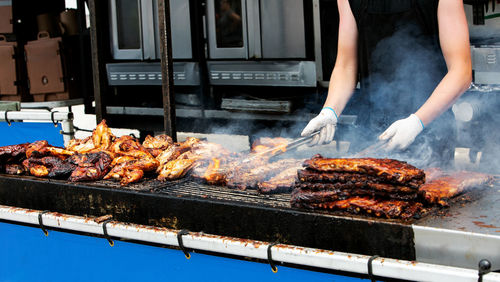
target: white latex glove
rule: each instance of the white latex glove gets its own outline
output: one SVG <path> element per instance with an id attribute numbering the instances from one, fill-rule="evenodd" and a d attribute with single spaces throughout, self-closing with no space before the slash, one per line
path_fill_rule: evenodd
<path id="1" fill-rule="evenodd" d="M 328 107 L 324 107 L 318 115 L 309 122 L 302 132 L 300 136 L 308 136 L 317 131 L 321 132 L 312 138 L 311 142 L 307 145 L 312 146 L 318 144 L 325 144 L 330 143 L 333 139 L 338 118 L 334 110 Z"/>
<path id="2" fill-rule="evenodd" d="M 385 131 L 379 136 L 379 140 L 386 141 L 385 150 L 390 151 L 395 149 L 402 150 L 406 149 L 410 144 L 412 144 L 416 137 L 424 128 L 424 126 L 420 119 L 414 114 L 411 114 L 408 118 L 402 119 L 395 122 Z"/>

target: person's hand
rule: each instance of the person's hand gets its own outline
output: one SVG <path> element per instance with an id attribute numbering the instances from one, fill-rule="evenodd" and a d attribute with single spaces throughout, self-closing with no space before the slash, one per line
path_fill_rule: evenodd
<path id="1" fill-rule="evenodd" d="M 309 122 L 302 132 L 300 136 L 308 136 L 317 131 L 320 131 L 320 133 L 313 137 L 313 138 L 309 144 L 311 146 L 318 144 L 325 144 L 330 143 L 333 139 L 338 118 L 337 115 L 333 109 L 329 107 L 324 107 L 318 115 Z"/>
<path id="2" fill-rule="evenodd" d="M 412 144 L 416 137 L 424 128 L 424 126 L 422 122 L 415 114 L 411 114 L 408 118 L 402 119 L 395 122 L 389 127 L 379 136 L 379 140 L 388 141 L 384 147 L 385 150 L 390 151 L 395 149 L 402 150 L 406 149 L 410 144 Z"/>

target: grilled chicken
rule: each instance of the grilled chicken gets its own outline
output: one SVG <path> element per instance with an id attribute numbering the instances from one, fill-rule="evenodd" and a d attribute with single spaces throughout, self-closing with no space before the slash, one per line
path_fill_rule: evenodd
<path id="1" fill-rule="evenodd" d="M 95 148 L 98 148 L 102 150 L 108 150 L 110 147 L 115 137 L 107 125 L 105 120 L 103 119 L 96 127 L 93 132 L 92 137 L 93 143 Z"/>
<path id="2" fill-rule="evenodd" d="M 99 152 L 95 153 L 79 154 L 71 157 L 69 161 L 74 164 L 77 164 L 78 166 L 72 173 L 68 180 L 75 182 L 80 181 L 88 181 L 99 180 L 103 178 L 111 168 L 112 157 L 108 153 L 104 152 Z"/>
<path id="3" fill-rule="evenodd" d="M 103 179 L 111 179 L 120 180 L 121 185 L 126 185 L 130 183 L 139 181 L 144 176 L 144 172 L 154 171 L 158 166 L 158 161 L 153 158 L 136 159 L 129 156 L 123 156 L 112 160 L 114 165 L 110 172 Z"/>
<path id="4" fill-rule="evenodd" d="M 73 151 L 79 153 L 85 153 L 93 151 L 96 148 L 93 141 L 92 136 L 88 136 L 87 138 L 83 139 L 71 139 L 66 147 L 67 150 Z"/>
<path id="5" fill-rule="evenodd" d="M 173 141 L 171 137 L 163 134 L 164 135 L 153 136 L 155 137 L 149 136 L 151 135 L 146 136 L 144 141 L 142 145 L 153 157 L 157 157 L 160 153 L 172 145 L 173 145 Z"/>
<path id="6" fill-rule="evenodd" d="M 169 162 L 163 166 L 162 166 L 160 171 L 159 173 L 158 180 L 173 180 L 178 179 L 184 176 L 189 170 L 193 165 L 195 161 L 194 159 L 177 159 Z"/>
<path id="7" fill-rule="evenodd" d="M 13 175 L 21 175 L 25 173 L 26 171 L 24 167 L 20 164 L 6 164 L 4 170 L 5 168 L 5 173 Z"/>
<path id="8" fill-rule="evenodd" d="M 23 143 L 25 144 L 12 145 L 0 147 L 0 163 L 18 162 L 23 160 L 26 156 L 26 151 L 29 145 L 29 143 Z"/>

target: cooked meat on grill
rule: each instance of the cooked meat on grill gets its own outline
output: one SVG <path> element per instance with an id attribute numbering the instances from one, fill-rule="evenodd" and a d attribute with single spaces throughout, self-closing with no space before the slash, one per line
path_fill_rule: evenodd
<path id="1" fill-rule="evenodd" d="M 274 162 L 262 164 L 258 162 L 253 163 L 248 163 L 245 165 L 250 165 L 249 169 L 241 169 L 238 167 L 232 170 L 232 172 L 227 175 L 227 186 L 231 188 L 243 189 L 256 189 L 258 183 L 266 180 L 269 178 L 274 176 L 279 173 L 285 168 L 292 167 L 296 168 L 300 165 L 300 161 L 293 159 L 285 159 Z"/>
<path id="2" fill-rule="evenodd" d="M 389 184 L 383 182 L 387 182 L 384 178 L 380 178 L 376 176 L 368 175 L 359 173 L 337 172 L 320 172 L 308 169 L 298 170 L 298 177 L 301 182 L 324 183 L 342 183 L 353 184 L 359 186 L 364 186 L 373 185 L 378 183 L 383 184 L 388 187 L 393 187 Z M 421 184 L 422 180 L 412 181 L 405 183 L 405 185 L 399 189 L 403 192 L 407 191 L 411 192 L 416 191 Z"/>
<path id="3" fill-rule="evenodd" d="M 226 179 L 228 171 L 225 165 L 221 168 L 221 160 L 214 157 L 210 163 L 206 166 L 202 166 L 198 167 L 193 170 L 191 175 L 195 178 L 199 179 L 203 179 L 207 183 L 213 185 L 226 185 Z"/>
<path id="4" fill-rule="evenodd" d="M 27 148 L 29 145 L 29 143 L 23 143 L 25 144 L 21 144 L 5 146 L 0 147 L 0 163 L 17 162 L 22 161 L 26 156 L 26 152 Z"/>
<path id="5" fill-rule="evenodd" d="M 92 136 L 89 136 L 83 139 L 71 139 L 66 147 L 66 149 L 72 151 L 80 153 L 86 153 L 96 149 L 96 148 L 93 141 Z"/>
<path id="6" fill-rule="evenodd" d="M 6 164 L 4 168 L 5 169 L 5 173 L 13 175 L 21 175 L 25 173 L 26 171 L 24 167 L 20 164 Z"/>
<path id="7" fill-rule="evenodd" d="M 304 163 L 304 167 L 314 170 L 324 172 L 343 172 L 360 173 L 375 176 L 388 182 L 401 184 L 405 184 L 411 182 L 425 182 L 425 175 L 424 171 L 406 163 L 397 160 L 389 159 L 361 158 L 324 158 L 320 155 L 316 155 L 311 159 L 306 160 Z"/>
<path id="8" fill-rule="evenodd" d="M 136 158 L 154 158 L 134 137 L 128 135 L 124 135 L 116 139 L 109 148 L 109 152 L 110 151 L 118 156 L 128 156 Z"/>
<path id="9" fill-rule="evenodd" d="M 39 151 L 43 148 L 50 145 L 48 143 L 46 140 L 39 140 L 41 141 L 36 141 L 32 143 L 29 144 L 26 149 L 26 158 L 30 158 L 35 151 Z"/>
<path id="10" fill-rule="evenodd" d="M 255 153 L 268 152 L 266 151 L 272 148 L 276 149 L 269 153 L 271 153 L 271 155 L 275 154 L 276 152 L 281 151 L 285 152 L 286 150 L 286 146 L 288 145 L 288 141 L 284 138 L 278 137 L 276 138 L 262 137 L 254 141 L 251 147 L 251 152 Z"/>
<path id="11" fill-rule="evenodd" d="M 39 177 L 44 177 L 48 176 L 49 172 L 48 168 L 42 165 L 32 165 L 29 167 L 29 171 L 31 175 Z"/>
<path id="12" fill-rule="evenodd" d="M 411 202 L 395 200 L 379 200 L 368 197 L 352 197 L 347 199 L 327 202 L 317 203 L 291 202 L 293 206 L 301 208 L 317 209 L 340 210 L 355 214 L 363 213 L 379 217 L 408 219 L 418 215 L 420 213 L 426 211 L 422 208 L 422 204 L 417 202 Z"/>
<path id="13" fill-rule="evenodd" d="M 461 172 L 446 173 L 442 173 L 441 176 L 433 176 L 433 179 L 421 186 L 419 190 L 427 203 L 436 204 L 436 203 L 442 206 L 448 206 L 448 200 L 459 195 L 465 191 L 474 188 L 479 188 L 484 185 L 490 184 L 492 182 L 493 178 L 489 175 L 481 173 L 465 171 L 459 171 Z"/>
<path id="14" fill-rule="evenodd" d="M 337 195 L 339 200 L 354 196 L 368 196 L 380 198 L 403 200 L 405 201 L 410 200 L 416 200 L 418 197 L 417 191 L 408 194 L 391 192 L 386 190 L 381 190 L 361 188 L 348 184 L 337 183 L 335 184 L 329 184 L 326 188 L 319 183 L 297 183 L 295 187 L 299 189 L 294 189 L 294 196 L 296 193 L 297 198 L 292 197 L 292 201 L 307 201 L 308 198 L 316 202 L 324 202 L 328 199 L 321 200 L 324 195 Z"/>
<path id="15" fill-rule="evenodd" d="M 148 158 L 136 159 L 129 156 L 124 156 L 113 159 L 112 165 L 113 167 L 109 173 L 103 179 L 111 179 L 120 180 L 120 185 L 127 185 L 127 184 L 139 181 L 144 176 L 144 172 L 154 171 L 158 166 L 158 161 L 153 158 Z"/>
<path id="16" fill-rule="evenodd" d="M 98 148 L 102 150 L 108 150 L 112 144 L 113 141 L 115 137 L 112 133 L 110 129 L 106 124 L 106 121 L 103 119 L 96 127 L 93 132 L 92 137 L 93 143 L 95 148 Z"/>
<path id="17" fill-rule="evenodd" d="M 286 193 L 290 192 L 292 190 L 297 179 L 297 171 L 301 166 L 301 162 L 298 162 L 296 166 L 293 166 L 286 168 L 276 175 L 267 180 L 258 183 L 258 192 L 263 194 Z"/>
<path id="18" fill-rule="evenodd" d="M 176 179 L 182 177 L 193 167 L 196 160 L 200 159 L 200 157 L 193 154 L 191 151 L 194 147 L 198 145 L 203 142 L 196 138 L 189 137 L 183 142 L 174 144 L 169 147 L 159 155 L 155 159 L 159 161 L 159 165 L 156 171 L 159 174 L 158 179 L 161 180 L 171 180 Z"/>
<path id="19" fill-rule="evenodd" d="M 57 156 L 46 156 L 41 158 L 33 157 L 29 158 L 23 161 L 23 165 L 25 170 L 30 172 L 31 174 L 39 177 L 60 178 L 67 178 L 73 171 L 77 167 L 74 164 Z"/>
<path id="20" fill-rule="evenodd" d="M 349 189 L 370 190 L 396 194 L 416 194 L 419 190 L 404 186 L 380 183 L 373 183 L 369 182 L 363 183 L 344 183 L 340 182 L 332 183 L 326 183 L 304 182 L 300 182 L 295 186 L 304 190 L 322 191 L 333 190 L 347 190 Z"/>
<path id="21" fill-rule="evenodd" d="M 78 166 L 72 173 L 68 180 L 73 182 L 82 181 L 86 181 L 99 180 L 103 178 L 111 168 L 112 158 L 108 153 L 101 151 L 102 152 L 89 153 L 71 157 L 69 161 L 77 164 Z"/>
<path id="22" fill-rule="evenodd" d="M 184 176 L 189 170 L 193 165 L 195 161 L 194 159 L 177 159 L 171 161 L 164 165 L 159 173 L 158 180 L 164 181 L 165 180 L 173 180 L 178 179 Z"/>
<path id="23" fill-rule="evenodd" d="M 142 145 L 153 157 L 157 157 L 159 154 L 170 146 L 173 145 L 173 141 L 171 137 L 167 135 L 163 134 L 162 135 L 158 135 L 153 137 L 149 135 L 146 136 L 144 141 L 143 141 Z"/>

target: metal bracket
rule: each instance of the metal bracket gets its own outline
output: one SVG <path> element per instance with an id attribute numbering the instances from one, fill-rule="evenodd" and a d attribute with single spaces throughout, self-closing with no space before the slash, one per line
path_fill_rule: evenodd
<path id="1" fill-rule="evenodd" d="M 45 228 L 43 224 L 42 215 L 51 211 L 46 210 L 41 212 L 38 215 L 38 220 L 40 227 L 42 230 L 45 236 L 48 236 L 48 232 Z"/>
<path id="2" fill-rule="evenodd" d="M 103 233 L 104 237 L 108 240 L 110 246 L 112 247 L 114 246 L 114 242 L 110 237 L 107 231 L 107 226 L 106 228 L 107 223 L 111 222 L 112 221 L 114 220 L 110 219 L 109 219 L 104 221 L 102 226 L 103 228 Z"/>
<path id="3" fill-rule="evenodd" d="M 4 118 L 8 125 L 9 126 L 11 126 L 11 122 L 8 118 L 7 113 L 8 115 L 9 110 L 8 110 L 4 112 Z"/>
<path id="4" fill-rule="evenodd" d="M 190 234 L 189 233 L 189 231 L 185 229 L 181 229 L 177 234 L 178 245 L 179 247 L 183 252 L 186 258 L 186 259 L 190 259 L 191 255 L 190 254 L 185 248 L 183 244 L 182 237 L 184 235 Z"/>
<path id="5" fill-rule="evenodd" d="M 278 269 L 275 264 L 272 258 L 271 248 L 276 245 L 280 243 L 277 242 L 275 242 L 268 245 L 267 252 L 268 262 L 270 265 L 273 273 L 277 273 L 278 271 Z"/>
<path id="6" fill-rule="evenodd" d="M 372 266 L 373 260 L 380 257 L 378 255 L 374 255 L 370 257 L 367 262 L 368 273 L 369 279 L 373 282 L 375 282 L 376 281 L 373 274 L 373 268 Z"/>

